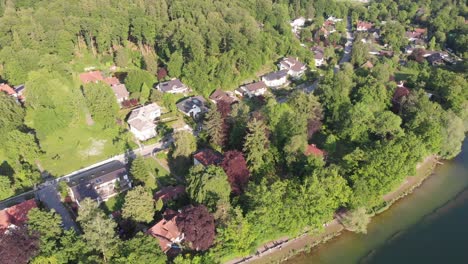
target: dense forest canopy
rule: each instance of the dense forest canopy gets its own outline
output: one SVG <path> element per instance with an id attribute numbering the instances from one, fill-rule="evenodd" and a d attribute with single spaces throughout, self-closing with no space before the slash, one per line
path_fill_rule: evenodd
<path id="1" fill-rule="evenodd" d="M 125 120 L 131 109 L 120 109 L 111 88 L 103 82 L 81 84 L 79 74 L 94 69 L 99 70 L 107 77 L 116 76 L 126 85 L 132 99 L 143 105 L 150 101 L 163 106 L 171 118 L 177 115 L 176 103 L 183 97 L 165 94 L 152 88 L 159 81 L 177 78 L 194 90 L 192 94 L 208 97 L 215 89 L 231 90 L 275 69 L 278 59 L 287 56 L 296 57 L 308 66 L 307 74 L 292 82 L 291 89 L 256 98 L 245 98 L 234 105 L 210 104 L 209 111 L 199 120 L 183 117 L 198 133 L 178 132 L 173 134 L 174 141 L 164 160 L 186 192 L 183 199 L 162 204 L 153 200 L 154 192 L 161 189 L 167 179 L 157 178 L 158 170 L 153 159 L 137 158 L 131 162 L 129 173 L 137 187 L 122 196 L 122 218 L 118 222 L 108 218 L 97 204 L 88 199 L 79 210 L 77 219 L 84 235 L 60 229 L 60 218 L 55 212 L 31 211 L 28 230 L 19 229 L 18 233 L 35 249 L 30 253 L 34 263 L 166 263 L 166 258 L 155 239 L 135 230 L 163 219 L 163 208 L 184 211 L 180 221 L 190 238 L 184 246 L 188 254 L 169 259 L 175 263 L 218 263 L 252 254 L 263 243 L 286 236 L 291 237 L 322 230 L 324 224 L 332 220 L 337 210 L 348 211 L 365 219 L 364 230 L 369 215 L 388 205 L 383 196 L 393 190 L 409 175 L 414 175 L 416 164 L 429 156 L 450 159 L 458 154 L 468 128 L 468 87 L 466 74 L 468 53 L 467 20 L 468 10 L 465 2 L 448 0 L 375 0 L 366 5 L 349 1 L 299 0 L 0 0 L 0 81 L 12 86 L 26 84 L 25 101 L 20 105 L 13 97 L 0 93 L 0 200 L 31 189 L 46 176 L 59 176 L 138 147 L 128 130 Z M 427 28 L 427 47 L 432 51 L 450 49 L 461 58 L 458 64 L 432 67 L 424 60 L 411 59 L 403 50 L 409 43 L 404 33 L 418 27 Z M 364 33 L 356 33 L 350 61 L 335 68 L 344 54 L 348 15 L 354 27 L 358 20 L 374 23 L 390 56 L 370 56 Z M 224 159 L 220 164 L 192 166 L 192 154 L 203 148 L 216 150 Z M 326 41 L 318 33 L 329 16 L 343 19 Z M 309 19 L 299 36 L 292 32 L 290 21 L 301 16 Z M 323 48 L 325 65 L 318 69 L 311 47 Z M 314 93 L 306 93 L 296 87 L 317 83 Z M 170 129 L 160 121 L 157 132 L 166 135 Z M 51 228 L 45 228 L 42 222 L 51 222 Z"/>

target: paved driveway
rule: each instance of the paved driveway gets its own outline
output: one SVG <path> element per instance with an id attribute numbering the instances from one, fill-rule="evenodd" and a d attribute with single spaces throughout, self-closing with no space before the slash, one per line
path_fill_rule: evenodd
<path id="1" fill-rule="evenodd" d="M 61 215 L 62 219 L 63 227 L 67 230 L 72 228 L 79 233 L 79 230 L 76 224 L 71 217 L 68 211 L 63 204 L 62 204 L 58 195 L 57 189 L 55 184 L 51 184 L 39 190 L 38 193 L 39 200 L 45 204 L 49 209 L 53 209 Z"/>

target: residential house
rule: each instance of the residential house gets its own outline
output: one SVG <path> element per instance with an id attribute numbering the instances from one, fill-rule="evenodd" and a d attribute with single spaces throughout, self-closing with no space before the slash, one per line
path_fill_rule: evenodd
<path id="1" fill-rule="evenodd" d="M 173 94 L 180 93 L 185 93 L 189 92 L 189 88 L 178 79 L 172 79 L 172 80 L 165 82 L 164 82 L 157 84 L 155 88 L 160 91 L 164 93 L 169 93 Z"/>
<path id="2" fill-rule="evenodd" d="M 423 40 L 425 39 L 426 29 L 420 28 L 416 28 L 412 31 L 407 31 L 405 34 L 406 38 L 410 41 L 413 42 L 419 40 Z"/>
<path id="3" fill-rule="evenodd" d="M 143 141 L 151 138 L 157 135 L 156 129 L 156 125 L 154 122 L 155 119 L 161 116 L 161 108 L 155 103 L 151 103 L 151 104 L 134 109 L 131 113 L 127 121 L 130 127 L 130 131 L 134 134 L 137 139 Z"/>
<path id="4" fill-rule="evenodd" d="M 324 157 L 326 155 L 325 151 L 324 151 L 320 149 L 314 144 L 309 144 L 311 145 L 307 145 L 304 151 L 304 155 L 306 156 L 310 156 L 312 155 L 316 157 Z"/>
<path id="5" fill-rule="evenodd" d="M 290 24 L 292 28 L 292 32 L 297 36 L 299 34 L 299 30 L 304 27 L 306 20 L 304 17 L 299 17 L 291 22 Z"/>
<path id="6" fill-rule="evenodd" d="M 311 48 L 311 51 L 314 52 L 315 66 L 318 67 L 322 66 L 323 65 L 325 61 L 324 60 L 324 48 L 320 46 L 315 46 Z"/>
<path id="7" fill-rule="evenodd" d="M 131 188 L 132 184 L 127 172 L 126 165 L 118 161 L 113 161 L 111 162 L 70 177 L 68 182 L 69 190 L 69 194 L 72 200 L 79 206 L 81 201 L 87 198 L 97 201 L 99 203 L 103 202 L 116 195 Z"/>
<path id="8" fill-rule="evenodd" d="M 174 211 L 168 208 L 163 215 L 163 219 L 156 224 L 147 231 L 147 233 L 154 237 L 158 239 L 161 250 L 165 253 L 169 253 L 170 250 L 179 250 L 179 245 L 185 238 L 184 233 L 178 228 L 177 222 L 178 212 Z"/>
<path id="9" fill-rule="evenodd" d="M 27 216 L 29 211 L 34 208 L 37 208 L 37 204 L 34 199 L 30 199 L 22 202 L 13 206 L 6 208 L 0 211 L 0 233 L 3 233 L 9 229 L 18 226 L 24 225 L 28 220 Z"/>
<path id="10" fill-rule="evenodd" d="M 26 100 L 25 95 L 26 88 L 24 84 L 20 84 L 22 85 L 18 85 L 14 87 L 14 89 L 17 95 L 17 98 L 22 102 L 24 102 Z"/>
<path id="11" fill-rule="evenodd" d="M 80 79 L 83 84 L 103 82 L 110 86 L 114 93 L 117 101 L 122 108 L 122 103 L 127 100 L 128 100 L 129 96 L 129 93 L 125 85 L 120 83 L 119 79 L 115 77 L 108 77 L 104 78 L 102 72 L 100 71 L 92 71 L 80 74 Z"/>
<path id="12" fill-rule="evenodd" d="M 279 70 L 281 71 L 272 72 L 262 76 L 262 80 L 266 85 L 266 86 L 274 88 L 283 86 L 287 84 L 288 82 L 288 70 Z"/>
<path id="13" fill-rule="evenodd" d="M 116 97 L 118 103 L 122 106 L 122 104 L 123 102 L 128 100 L 129 98 L 129 93 L 127 89 L 126 88 L 125 84 L 119 84 L 121 83 L 114 85 L 111 86 L 111 87 Z"/>
<path id="14" fill-rule="evenodd" d="M 207 166 L 214 165 L 218 165 L 222 162 L 223 158 L 222 154 L 216 151 L 206 148 L 208 149 L 203 149 L 197 152 L 193 157 L 195 166 L 200 164 L 206 167 Z"/>
<path id="15" fill-rule="evenodd" d="M 340 22 L 344 20 L 340 18 L 336 18 L 332 16 L 331 16 L 327 18 L 327 21 L 332 21 L 334 23 Z"/>
<path id="16" fill-rule="evenodd" d="M 234 93 L 230 91 L 223 91 L 219 89 L 216 89 L 209 97 L 211 101 L 215 104 L 217 104 L 222 101 L 229 105 L 231 105 L 238 102 L 238 100 Z"/>
<path id="17" fill-rule="evenodd" d="M 367 61 L 359 67 L 362 67 L 360 68 L 367 69 L 372 69 L 374 66 L 371 61 L 367 60 L 369 61 Z"/>
<path id="18" fill-rule="evenodd" d="M 262 81 L 258 82 L 252 83 L 245 85 L 244 85 L 236 89 L 235 93 L 240 95 L 241 96 L 246 96 L 250 98 L 254 97 L 255 96 L 262 96 L 267 92 L 267 88 L 266 84 Z"/>
<path id="19" fill-rule="evenodd" d="M 367 31 L 373 28 L 374 24 L 370 22 L 360 21 L 360 19 L 357 23 L 356 28 L 357 31 Z"/>
<path id="20" fill-rule="evenodd" d="M 444 65 L 447 60 L 448 57 L 447 54 L 440 52 L 436 52 L 426 57 L 427 60 L 430 65 L 435 66 L 440 65 Z"/>
<path id="21" fill-rule="evenodd" d="M 283 58 L 278 65 L 280 70 L 287 70 L 289 75 L 294 78 L 297 78 L 303 75 L 306 69 L 306 66 L 297 59 L 299 58 L 288 57 L 287 58 Z"/>
<path id="22" fill-rule="evenodd" d="M 102 71 L 92 71 L 88 72 L 82 73 L 78 76 L 83 84 L 94 83 L 96 83 L 100 81 L 104 81 L 104 78 L 101 72 Z"/>
<path id="23" fill-rule="evenodd" d="M 181 196 L 187 193 L 186 192 L 185 186 L 181 185 L 177 185 L 179 186 L 170 186 L 164 187 L 155 193 L 154 198 L 154 200 L 159 201 L 157 200 L 162 200 L 163 203 L 176 199 Z"/>
<path id="24" fill-rule="evenodd" d="M 16 90 L 16 86 L 15 88 L 13 88 L 7 84 L 3 83 L 0 83 L 0 92 L 2 92 L 12 97 L 18 102 L 24 102 L 25 98 L 24 95 L 24 85 L 22 85 L 23 88 L 21 89 Z M 18 87 L 20 87 L 19 85 Z"/>
<path id="25" fill-rule="evenodd" d="M 183 100 L 176 104 L 177 108 L 183 113 L 188 116 L 194 117 L 194 118 L 201 114 L 205 113 L 207 111 L 207 107 L 205 106 L 206 102 L 204 98 L 201 96 L 193 96 L 195 97 L 190 97 L 184 100 Z"/>

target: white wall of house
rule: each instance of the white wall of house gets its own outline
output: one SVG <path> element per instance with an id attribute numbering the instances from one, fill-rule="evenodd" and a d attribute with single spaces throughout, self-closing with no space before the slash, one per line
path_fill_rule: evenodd
<path id="1" fill-rule="evenodd" d="M 263 80 L 268 87 L 276 87 L 284 85 L 287 83 L 287 76 L 284 77 L 280 79 L 270 80 L 263 79 Z"/>
<path id="2" fill-rule="evenodd" d="M 322 66 L 324 61 L 323 58 L 321 59 L 315 59 L 315 63 L 316 67 L 318 67 Z"/>
<path id="3" fill-rule="evenodd" d="M 141 131 L 130 125 L 130 130 L 138 140 L 143 141 L 147 140 L 156 136 L 157 134 L 156 130 L 156 126 L 153 126 L 148 128 Z"/>

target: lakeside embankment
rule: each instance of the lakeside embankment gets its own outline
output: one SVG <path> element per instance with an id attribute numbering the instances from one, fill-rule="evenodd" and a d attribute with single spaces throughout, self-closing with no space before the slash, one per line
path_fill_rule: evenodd
<path id="1" fill-rule="evenodd" d="M 278 241 L 271 242 L 257 249 L 258 254 L 240 260 L 226 262 L 230 264 L 239 263 L 252 263 L 256 264 L 279 263 L 284 261 L 300 253 L 309 251 L 314 247 L 335 237 L 341 235 L 344 228 L 336 219 L 327 224 L 322 233 L 312 235 L 310 234 L 305 234 L 289 240 L 285 239 Z M 416 175 L 407 177 L 403 183 L 394 191 L 385 195 L 384 200 L 387 204 L 377 213 L 381 213 L 388 209 L 395 202 L 409 194 L 431 175 L 434 168 L 438 162 L 435 156 L 430 156 L 417 165 L 417 171 Z"/>

